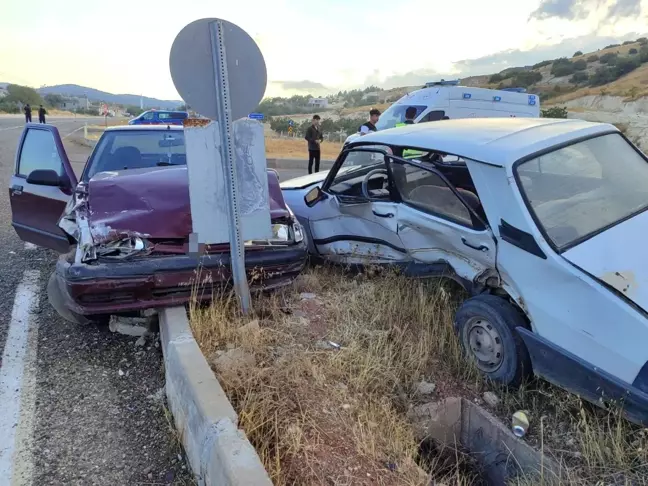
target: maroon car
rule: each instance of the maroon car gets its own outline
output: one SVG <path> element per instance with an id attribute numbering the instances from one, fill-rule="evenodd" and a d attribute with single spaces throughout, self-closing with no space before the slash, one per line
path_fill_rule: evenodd
<path id="1" fill-rule="evenodd" d="M 12 211 L 12 224 L 21 239 L 62 253 L 48 284 L 48 299 L 59 314 L 70 321 L 82 324 L 114 314 L 128 314 L 146 309 L 183 304 L 192 298 L 209 299 L 231 281 L 229 245 L 209 245 L 199 254 L 189 254 L 189 236 L 192 230 L 183 128 L 162 126 L 128 126 L 108 128 L 99 140 L 78 181 L 70 164 L 57 129 L 52 125 L 28 124 L 23 132 L 16 157 L 15 170 L 9 191 Z M 246 242 L 246 265 L 252 289 L 269 289 L 290 283 L 303 269 L 307 257 L 301 228 L 284 201 L 276 172 L 269 170 L 268 174 L 273 240 Z M 163 143 L 171 134 L 174 144 Z"/>

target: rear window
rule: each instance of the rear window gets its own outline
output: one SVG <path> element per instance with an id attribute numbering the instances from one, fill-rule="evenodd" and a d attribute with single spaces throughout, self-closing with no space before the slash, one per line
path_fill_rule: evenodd
<path id="1" fill-rule="evenodd" d="M 176 165 L 186 165 L 186 152 L 184 132 L 180 130 L 148 130 L 136 131 L 119 130 L 105 132 L 98 144 L 88 165 L 84 179 L 89 179 L 99 172 L 137 169 Z"/>
<path id="2" fill-rule="evenodd" d="M 550 240 L 561 250 L 571 247 L 643 210 L 648 207 L 648 161 L 619 134 L 610 134 L 580 142 L 540 156 L 520 164 L 516 169 L 521 189 L 525 194 L 531 209 Z"/>

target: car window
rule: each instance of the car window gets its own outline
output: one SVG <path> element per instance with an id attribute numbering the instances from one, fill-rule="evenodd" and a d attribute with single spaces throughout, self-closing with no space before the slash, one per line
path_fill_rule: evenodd
<path id="1" fill-rule="evenodd" d="M 49 130 L 29 129 L 26 134 L 20 155 L 18 170 L 18 174 L 27 177 L 33 170 L 40 169 L 46 170 L 48 169 L 56 171 L 58 175 L 63 175 L 63 166 L 53 135 Z"/>
<path id="2" fill-rule="evenodd" d="M 468 209 L 441 177 L 435 173 L 419 167 L 394 160 L 391 166 L 395 185 L 404 203 L 411 205 L 423 211 L 460 224 L 469 227 L 473 227 L 473 217 Z M 462 195 L 467 202 L 473 204 L 476 209 L 479 205 L 479 201 L 476 195 L 468 191 L 463 191 Z"/>
<path id="3" fill-rule="evenodd" d="M 521 190 L 525 195 L 531 209 L 550 240 L 559 249 L 564 249 L 597 233 L 648 207 L 648 162 L 620 134 L 609 134 L 574 144 L 524 162 L 516 168 Z"/>
<path id="4" fill-rule="evenodd" d="M 172 116 L 168 113 L 163 113 L 159 112 L 158 115 L 158 119 L 163 120 L 172 118 L 170 117 Z"/>
<path id="5" fill-rule="evenodd" d="M 376 125 L 377 130 L 383 130 L 395 127 L 397 123 L 401 123 L 405 121 L 405 113 L 408 107 L 413 106 L 416 110 L 416 114 L 415 118 L 419 116 L 424 110 L 429 108 L 425 105 L 394 104 L 393 104 L 381 115 Z"/>
<path id="6" fill-rule="evenodd" d="M 183 130 L 116 130 L 114 131 L 106 131 L 100 140 L 89 162 L 84 179 L 88 179 L 100 172 L 147 168 L 174 165 L 186 165 L 186 150 Z"/>
<path id="7" fill-rule="evenodd" d="M 144 114 L 142 117 L 143 120 L 151 121 L 154 117 L 154 113 L 151 112 Z"/>
<path id="8" fill-rule="evenodd" d="M 183 119 L 187 118 L 187 113 L 169 113 L 169 117 L 172 119 L 181 120 L 185 120 Z"/>
<path id="9" fill-rule="evenodd" d="M 445 111 L 443 110 L 435 110 L 426 114 L 419 122 L 419 123 L 435 121 L 438 121 L 443 119 L 445 115 Z"/>
<path id="10" fill-rule="evenodd" d="M 373 170 L 378 169 L 388 170 L 383 153 L 377 152 L 372 152 L 357 150 L 352 150 L 347 153 L 343 162 L 330 184 L 328 190 L 331 194 L 362 197 L 362 182 L 367 174 Z M 371 179 L 370 189 L 377 191 L 387 188 L 387 181 L 386 177 L 377 176 Z M 372 192 L 373 195 L 380 196 L 379 192 Z M 388 194 L 388 191 L 381 195 Z"/>

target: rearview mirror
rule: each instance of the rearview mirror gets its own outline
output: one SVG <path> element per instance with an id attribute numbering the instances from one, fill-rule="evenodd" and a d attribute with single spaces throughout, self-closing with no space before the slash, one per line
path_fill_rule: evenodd
<path id="1" fill-rule="evenodd" d="M 164 139 L 159 141 L 158 143 L 159 147 L 169 147 L 180 146 L 184 145 L 184 139 L 180 138 L 171 137 L 167 137 Z"/>
<path id="2" fill-rule="evenodd" d="M 27 178 L 27 183 L 37 185 L 59 187 L 63 186 L 63 180 L 55 170 L 49 169 L 36 169 L 29 174 Z"/>
<path id="3" fill-rule="evenodd" d="M 310 207 L 314 206 L 317 202 L 325 198 L 326 194 L 322 192 L 321 187 L 317 186 L 312 189 L 305 195 L 304 200 L 307 206 Z"/>

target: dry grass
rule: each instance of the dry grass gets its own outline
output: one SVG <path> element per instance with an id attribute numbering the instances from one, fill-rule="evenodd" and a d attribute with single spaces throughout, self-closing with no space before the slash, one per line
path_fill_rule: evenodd
<path id="1" fill-rule="evenodd" d="M 457 395 L 465 382 L 477 382 L 477 374 L 463 360 L 452 327 L 453 304 L 447 291 L 442 287 L 389 275 L 379 278 L 351 278 L 339 272 L 320 268 L 303 274 L 293 288 L 255 301 L 255 308 L 264 312 L 254 320 L 260 323 L 260 330 L 241 331 L 241 327 L 251 319 L 240 316 L 230 299 L 222 298 L 206 310 L 193 309 L 191 315 L 192 329 L 204 353 L 212 363 L 224 388 L 239 413 L 241 425 L 256 448 L 275 484 L 424 485 L 431 481 L 416 463 L 419 445 L 406 418 L 407 407 L 416 399 L 414 385 L 422 379 L 435 381 L 438 395 Z M 473 484 L 473 477 L 453 468 L 441 470 L 432 463 L 430 472 L 453 484 Z M 221 361 L 227 348 L 246 353 L 239 367 L 228 368 Z M 302 292 L 315 294 L 315 298 L 300 298 Z"/>
<path id="2" fill-rule="evenodd" d="M 634 425 L 619 416 L 619 412 L 599 409 L 558 388 L 536 379 L 517 390 L 500 389 L 484 382 L 463 358 L 451 324 L 458 301 L 446 287 L 430 282 L 408 280 L 389 273 L 369 278 L 362 275 L 354 277 L 331 268 L 310 269 L 289 289 L 255 300 L 256 316 L 242 317 L 230 296 L 218 297 L 209 308 L 191 310 L 192 331 L 240 415 L 240 423 L 260 455 L 275 484 L 378 484 L 399 485 L 428 484 L 431 479 L 462 485 L 479 484 L 473 469 L 466 472 L 465 464 L 446 465 L 439 457 L 426 467 L 427 478 L 417 465 L 419 445 L 405 417 L 409 406 L 425 401 L 415 393 L 416 383 L 423 379 L 437 384 L 434 400 L 456 395 L 475 400 L 486 389 L 494 390 L 501 400 L 494 412 L 507 424 L 514 410 L 527 410 L 532 426 L 525 440 L 565 466 L 559 485 L 648 485 L 648 430 Z M 222 365 L 223 354 L 239 352 L 246 357 L 234 368 Z M 540 484 L 537 480 L 519 479 L 510 484 L 523 485 Z"/>

